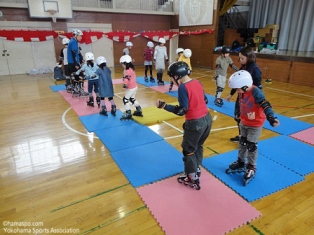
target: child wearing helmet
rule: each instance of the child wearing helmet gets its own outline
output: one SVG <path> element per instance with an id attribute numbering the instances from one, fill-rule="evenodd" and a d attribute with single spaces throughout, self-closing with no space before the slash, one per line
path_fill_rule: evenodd
<path id="1" fill-rule="evenodd" d="M 190 69 L 190 75 L 192 72 L 192 67 L 190 61 L 190 59 L 192 55 L 192 51 L 190 49 L 186 49 L 184 50 L 181 48 L 178 48 L 176 51 L 178 55 L 177 61 L 182 61 L 188 64 L 188 65 Z M 173 81 L 170 81 L 169 92 L 172 90 L 173 86 Z M 182 49 L 182 52 L 181 50 Z"/>
<path id="2" fill-rule="evenodd" d="M 157 79 L 158 85 L 164 85 L 163 76 L 163 72 L 165 69 L 165 59 L 167 63 L 168 61 L 167 49 L 165 45 L 166 42 L 164 38 L 159 38 L 158 43 L 159 44 L 155 47 L 154 54 L 154 60 L 155 66 L 157 73 Z"/>
<path id="3" fill-rule="evenodd" d="M 67 51 L 67 58 L 70 74 L 72 74 L 76 72 L 80 67 L 80 61 L 79 42 L 81 41 L 83 34 L 81 30 L 77 29 L 73 29 L 72 33 L 73 35 L 68 44 Z M 71 81 L 70 79 L 66 79 L 66 82 L 67 90 L 72 90 Z"/>
<path id="4" fill-rule="evenodd" d="M 63 63 L 65 77 L 66 79 L 70 79 L 70 73 L 68 64 L 67 55 L 67 50 L 68 44 L 70 40 L 66 37 L 62 39 L 62 43 L 64 47 L 64 48 L 61 49 L 59 57 L 59 65 L 62 65 Z"/>
<path id="5" fill-rule="evenodd" d="M 133 114 L 135 116 L 139 116 L 143 117 L 142 111 L 141 107 L 139 103 L 135 98 L 138 88 L 136 81 L 136 77 L 135 68 L 133 64 L 132 63 L 132 59 L 129 55 L 125 55 L 120 58 L 120 62 L 125 72 L 124 71 L 123 81 L 126 88 L 126 90 L 125 94 L 123 98 L 123 103 L 125 107 L 125 112 L 121 118 L 119 119 L 122 120 L 131 120 L 132 118 L 131 109 L 131 105 L 134 105 L 136 109 Z"/>
<path id="6" fill-rule="evenodd" d="M 123 55 L 130 55 L 130 50 L 132 49 L 133 45 L 133 43 L 129 41 L 127 42 L 126 43 L 126 48 L 123 49 Z"/>
<path id="7" fill-rule="evenodd" d="M 216 93 L 214 103 L 216 105 L 219 107 L 223 107 L 223 101 L 221 97 L 221 96 L 226 84 L 226 79 L 228 68 L 229 67 L 236 71 L 240 70 L 233 64 L 233 61 L 230 56 L 229 57 L 231 51 L 230 47 L 224 45 L 221 50 L 221 54 L 216 60 L 216 64 L 215 75 L 214 79 L 216 82 Z"/>
<path id="8" fill-rule="evenodd" d="M 150 41 L 147 43 L 147 47 L 144 50 L 143 57 L 144 57 L 145 75 L 144 79 L 147 83 L 148 81 L 147 72 L 149 67 L 150 75 L 150 80 L 151 82 L 155 82 L 155 78 L 154 80 L 152 73 L 152 68 L 154 52 L 154 43 Z"/>
<path id="9" fill-rule="evenodd" d="M 201 166 L 203 158 L 203 145 L 208 136 L 209 136 L 212 124 L 212 118 L 206 105 L 207 103 L 207 99 L 202 84 L 197 80 L 189 78 L 190 70 L 188 64 L 182 61 L 171 63 L 168 69 L 168 74 L 173 81 L 178 85 L 178 100 L 179 104 L 175 106 L 175 105 L 166 104 L 163 100 L 158 99 L 156 103 L 157 107 L 173 113 L 179 116 L 185 116 L 185 121 L 183 125 L 184 133 L 181 145 L 183 149 L 184 174 L 178 178 L 178 182 L 195 188 L 199 191 L 200 187 L 200 182 L 199 180 L 201 172 Z"/>
<path id="10" fill-rule="evenodd" d="M 111 71 L 106 65 L 106 58 L 102 56 L 99 56 L 96 60 L 96 62 L 99 68 L 96 71 L 97 76 L 98 74 L 99 80 L 99 92 L 101 108 L 100 114 L 106 116 L 108 116 L 105 102 L 105 98 L 109 98 L 108 99 L 111 104 L 111 113 L 114 117 L 116 114 L 116 106 L 113 98 L 114 94 L 113 84 L 112 82 Z"/>
<path id="11" fill-rule="evenodd" d="M 259 67 L 256 63 L 256 56 L 254 51 L 253 48 L 249 47 L 244 47 L 240 50 L 239 55 L 239 60 L 241 64 L 240 70 L 244 70 L 248 71 L 251 75 L 253 80 L 253 85 L 261 89 L 263 89 L 261 81 L 262 81 L 262 73 Z M 235 103 L 234 116 L 235 122 L 236 120 L 238 127 L 239 125 L 239 120 L 240 122 L 239 115 L 240 117 L 239 103 L 239 99 L 237 96 L 237 99 Z M 238 142 L 240 138 L 240 128 L 238 128 L 239 133 L 237 136 L 230 138 L 230 141 L 234 142 Z M 232 97 L 236 92 L 236 90 L 235 89 L 231 89 L 230 94 L 227 98 L 227 101 L 230 101 Z"/>
<path id="12" fill-rule="evenodd" d="M 248 71 L 240 70 L 232 74 L 228 82 L 230 88 L 235 89 L 238 94 L 239 99 L 240 117 L 240 121 L 239 125 L 241 134 L 239 142 L 238 156 L 236 161 L 229 165 L 229 169 L 225 172 L 230 173 L 245 171 L 244 178 L 244 186 L 255 176 L 257 168 L 256 169 L 257 155 L 258 154 L 257 147 L 257 143 L 262 131 L 265 120 L 267 119 L 271 126 L 276 127 L 280 124 L 279 120 L 275 116 L 271 104 L 266 99 L 264 94 L 261 89 L 254 85 L 251 74 Z"/>
<path id="13" fill-rule="evenodd" d="M 94 55 L 92 52 L 88 52 L 86 53 L 85 54 L 85 62 L 81 68 L 76 71 L 76 75 L 79 75 L 80 72 L 85 72 L 85 77 L 88 81 L 88 89 L 89 101 L 87 101 L 87 105 L 90 106 L 94 107 L 94 103 L 93 90 L 96 95 L 96 99 L 98 107 L 100 107 L 99 87 L 98 81 L 99 77 L 96 73 L 98 67 L 94 62 Z"/>

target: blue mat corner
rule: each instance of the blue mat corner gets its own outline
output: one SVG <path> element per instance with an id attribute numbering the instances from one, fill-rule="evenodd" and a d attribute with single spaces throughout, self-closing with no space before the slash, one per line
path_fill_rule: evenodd
<path id="1" fill-rule="evenodd" d="M 50 86 L 50 89 L 55 92 L 57 92 L 61 90 L 65 90 L 66 89 L 65 84 L 61 84 L 57 85 L 54 85 Z"/>
<path id="2" fill-rule="evenodd" d="M 112 152 L 111 155 L 121 170 L 133 186 L 137 187 L 155 182 L 172 176 L 181 173 L 183 169 L 182 153 L 180 152 L 164 140 L 159 141 L 143 145 L 132 148 L 126 149 L 120 151 Z"/>
<path id="3" fill-rule="evenodd" d="M 99 129 L 95 131 L 100 140 L 101 140 L 111 153 L 116 151 L 133 148 L 134 147 L 154 142 L 163 140 L 164 139 L 146 126 L 139 124 L 134 121 L 119 121 L 126 124 L 124 125 L 116 126 L 111 128 L 103 129 Z"/>
<path id="4" fill-rule="evenodd" d="M 212 157 L 204 158 L 203 162 L 203 166 L 214 175 L 246 200 L 250 202 L 254 201 L 271 194 L 304 180 L 304 177 L 290 170 L 263 156 L 258 155 L 257 166 L 257 170 L 256 175 L 253 180 L 245 186 L 243 184 L 243 179 L 244 173 L 228 174 L 225 172 L 229 165 L 237 159 L 237 150 L 232 151 Z"/>
<path id="5" fill-rule="evenodd" d="M 314 172 L 314 146 L 305 143 L 288 136 L 278 136 L 276 137 L 270 138 L 259 142 L 258 146 L 259 150 L 259 153 L 287 168 L 303 176 L 308 174 Z"/>

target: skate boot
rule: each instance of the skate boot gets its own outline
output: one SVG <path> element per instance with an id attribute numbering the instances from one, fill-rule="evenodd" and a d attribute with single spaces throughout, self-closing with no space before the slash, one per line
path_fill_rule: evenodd
<path id="1" fill-rule="evenodd" d="M 126 111 L 120 119 L 121 120 L 133 120 L 131 112 L 131 110 L 126 110 Z"/>
<path id="2" fill-rule="evenodd" d="M 116 105 L 112 105 L 111 108 L 111 114 L 114 116 L 116 116 Z"/>
<path id="3" fill-rule="evenodd" d="M 136 109 L 133 114 L 134 116 L 138 116 L 143 117 L 142 110 L 140 106 L 137 106 Z"/>
<path id="4" fill-rule="evenodd" d="M 158 84 L 159 86 L 163 86 L 164 85 L 164 81 L 160 80 L 159 79 Z"/>
<path id="5" fill-rule="evenodd" d="M 255 177 L 256 173 L 256 166 L 252 165 L 253 164 L 248 164 L 246 172 L 245 172 L 243 184 L 245 186 Z"/>
<path id="6" fill-rule="evenodd" d="M 96 101 L 99 109 L 100 106 L 101 98 L 98 96 L 96 97 Z"/>
<path id="7" fill-rule="evenodd" d="M 85 96 L 89 96 L 89 93 L 84 91 L 84 88 L 81 88 L 80 91 L 80 96 L 87 97 Z"/>
<path id="8" fill-rule="evenodd" d="M 106 106 L 102 106 L 102 108 L 100 112 L 98 113 L 101 115 L 108 116 L 106 108 Z"/>
<path id="9" fill-rule="evenodd" d="M 150 80 L 150 82 L 155 82 L 155 80 L 151 75 Z"/>
<path id="10" fill-rule="evenodd" d="M 146 75 L 144 78 L 145 82 L 148 82 L 148 77 Z"/>
<path id="11" fill-rule="evenodd" d="M 68 93 L 72 93 L 73 91 L 73 87 L 70 83 L 69 85 L 66 85 L 66 90 Z"/>
<path id="12" fill-rule="evenodd" d="M 93 107 L 94 107 L 94 99 L 91 95 L 89 98 L 89 101 L 87 101 L 87 105 Z"/>
<path id="13" fill-rule="evenodd" d="M 226 171 L 227 174 L 234 173 L 240 173 L 245 171 L 246 169 L 245 162 L 244 162 L 240 159 L 238 157 L 237 161 L 236 161 L 229 165 L 229 167 Z"/>
<path id="14" fill-rule="evenodd" d="M 223 105 L 223 100 L 220 98 L 216 98 L 214 102 L 215 105 L 219 107 L 222 107 Z"/>
<path id="15" fill-rule="evenodd" d="M 187 186 L 191 187 L 192 188 L 196 188 L 194 189 L 199 190 L 201 189 L 199 179 L 192 180 L 190 177 L 185 174 L 180 176 L 177 179 L 178 182 Z"/>
<path id="16" fill-rule="evenodd" d="M 199 166 L 197 169 L 197 175 L 199 179 L 201 175 L 201 168 Z"/>
<path id="17" fill-rule="evenodd" d="M 79 97 L 80 96 L 80 92 L 78 87 L 77 86 L 73 88 L 75 89 L 72 90 L 72 97 Z"/>

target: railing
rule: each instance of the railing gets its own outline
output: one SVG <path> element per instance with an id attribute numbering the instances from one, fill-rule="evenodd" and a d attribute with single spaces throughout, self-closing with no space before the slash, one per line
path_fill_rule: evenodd
<path id="1" fill-rule="evenodd" d="M 170 15 L 174 14 L 173 4 L 173 0 L 71 0 L 72 4 L 72 9 L 80 11 L 97 11 L 121 13 L 130 13 L 153 14 L 159 14 L 163 15 L 165 14 Z M 0 0 L 0 7 L 18 7 L 23 8 L 28 7 L 28 0 Z"/>

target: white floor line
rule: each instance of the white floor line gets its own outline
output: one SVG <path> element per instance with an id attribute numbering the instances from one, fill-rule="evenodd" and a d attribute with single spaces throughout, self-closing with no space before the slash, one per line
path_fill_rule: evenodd
<path id="1" fill-rule="evenodd" d="M 310 116 L 314 116 L 314 114 L 309 114 L 300 116 L 291 117 L 294 119 L 296 119 Z"/>
<path id="2" fill-rule="evenodd" d="M 278 91 L 288 93 L 297 95 L 304 96 L 312 98 L 314 98 L 314 96 L 308 95 L 303 94 L 299 93 L 292 92 L 279 89 L 268 87 L 264 87 L 267 89 L 275 90 Z"/>
<path id="3" fill-rule="evenodd" d="M 71 107 L 69 108 L 63 113 L 62 118 L 62 122 L 65 127 L 71 131 L 77 134 L 82 135 L 87 137 L 91 137 L 92 135 L 94 139 L 100 139 L 96 136 L 93 136 L 95 134 L 91 133 L 92 134 L 86 134 L 78 131 L 74 129 L 68 125 L 65 119 L 65 117 L 67 113 L 71 108 Z"/>

